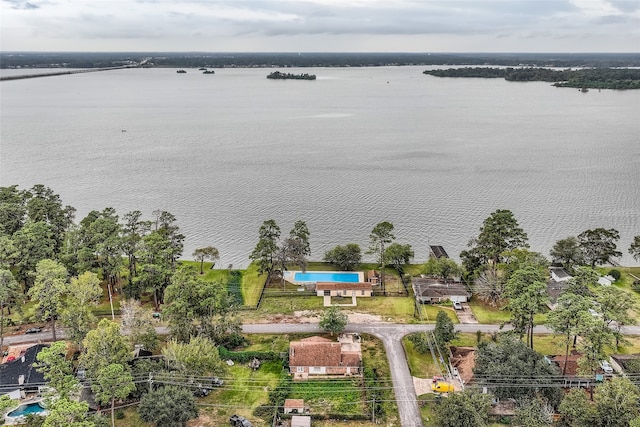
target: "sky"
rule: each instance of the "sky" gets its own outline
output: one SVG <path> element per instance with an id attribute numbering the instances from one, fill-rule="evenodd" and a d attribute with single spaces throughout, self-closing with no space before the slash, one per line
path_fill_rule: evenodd
<path id="1" fill-rule="evenodd" d="M 640 0 L 300 0 L 0 0 L 0 51 L 163 52 L 640 52 Z"/>

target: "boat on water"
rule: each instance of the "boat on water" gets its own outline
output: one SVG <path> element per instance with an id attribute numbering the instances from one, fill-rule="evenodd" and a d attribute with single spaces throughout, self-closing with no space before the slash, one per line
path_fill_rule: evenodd
<path id="1" fill-rule="evenodd" d="M 579 90 L 583 93 L 585 93 L 589 91 L 589 89 L 585 86 L 584 86 Z"/>
<path id="2" fill-rule="evenodd" d="M 205 71 L 208 69 L 204 67 L 202 67 L 197 70 L 201 71 Z"/>
<path id="3" fill-rule="evenodd" d="M 215 74 L 215 71 L 211 70 L 206 70 L 202 73 L 205 74 Z"/>
<path id="4" fill-rule="evenodd" d="M 182 69 L 178 70 L 177 69 L 177 73 L 186 73 L 186 71 Z"/>

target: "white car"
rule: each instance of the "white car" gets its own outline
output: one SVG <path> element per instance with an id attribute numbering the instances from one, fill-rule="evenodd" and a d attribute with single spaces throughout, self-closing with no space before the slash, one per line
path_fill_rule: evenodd
<path id="1" fill-rule="evenodd" d="M 462 302 L 456 301 L 452 303 L 455 310 L 463 310 Z"/>
<path id="2" fill-rule="evenodd" d="M 613 373 L 613 369 L 609 362 L 605 361 L 601 361 L 600 367 L 605 373 L 609 374 Z"/>

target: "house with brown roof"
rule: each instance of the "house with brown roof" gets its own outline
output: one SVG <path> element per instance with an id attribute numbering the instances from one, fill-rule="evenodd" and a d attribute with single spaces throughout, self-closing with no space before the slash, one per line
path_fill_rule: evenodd
<path id="1" fill-rule="evenodd" d="M 462 283 L 443 283 L 439 280 L 430 278 L 414 277 L 412 280 L 413 291 L 417 301 L 421 303 L 436 303 L 448 300 L 455 302 L 468 302 L 471 297 L 471 293 L 467 289 Z"/>
<path id="2" fill-rule="evenodd" d="M 324 297 L 324 306 L 331 306 L 331 297 L 351 297 L 352 301 L 350 305 L 355 306 L 356 304 L 356 299 L 360 297 L 372 297 L 372 283 L 368 282 L 318 282 L 316 285 L 316 295 Z"/>
<path id="3" fill-rule="evenodd" d="M 311 376 L 350 376 L 362 374 L 362 359 L 361 346 L 358 338 L 351 334 L 343 334 L 338 338 L 338 342 L 325 338 L 317 336 L 290 342 L 289 357 L 290 374 L 294 375 L 294 379 L 306 379 Z"/>

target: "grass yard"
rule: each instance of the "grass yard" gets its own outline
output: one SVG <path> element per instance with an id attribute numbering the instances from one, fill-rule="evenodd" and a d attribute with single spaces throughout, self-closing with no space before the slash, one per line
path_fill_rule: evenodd
<path id="1" fill-rule="evenodd" d="M 403 345 L 407 359 L 411 375 L 418 378 L 430 378 L 436 375 L 440 375 L 441 373 L 430 353 L 424 354 L 419 352 L 414 348 L 414 344 L 405 336 L 402 340 Z"/>
<path id="2" fill-rule="evenodd" d="M 244 304 L 245 306 L 254 307 L 256 306 L 259 300 L 263 285 L 266 279 L 266 276 L 258 274 L 258 267 L 254 262 L 243 271 L 242 282 L 242 293 Z"/>
<path id="3" fill-rule="evenodd" d="M 318 414 L 364 414 L 367 410 L 362 400 L 361 383 L 361 378 L 347 379 L 341 379 L 332 380 L 320 380 L 316 379 L 307 381 L 293 382 L 290 395 L 293 398 L 300 399 L 304 399 L 306 405 L 310 407 L 311 413 Z"/>
<path id="4" fill-rule="evenodd" d="M 198 399 L 201 416 L 197 421 L 189 422 L 190 426 L 214 426 L 229 425 L 229 416 L 236 414 L 246 417 L 257 427 L 267 426 L 265 422 L 253 415 L 253 409 L 260 405 L 268 403 L 268 393 L 270 389 L 278 385 L 283 372 L 281 361 L 269 361 L 263 363 L 258 370 L 254 371 L 243 364 L 237 364 L 230 367 L 225 378 L 225 385 L 217 390 L 212 391 L 208 396 Z"/>
<path id="5" fill-rule="evenodd" d="M 414 310 L 414 301 L 412 297 L 389 297 L 378 296 L 370 298 L 358 298 L 356 307 L 351 308 L 350 310 L 365 313 L 381 316 L 383 321 L 387 321 L 399 323 L 406 323 L 414 320 L 413 316 Z"/>
<path id="6" fill-rule="evenodd" d="M 490 306 L 474 297 L 473 296 L 469 304 L 474 315 L 480 324 L 496 324 L 505 323 L 510 320 L 510 314 L 508 311 L 498 308 Z"/>
<path id="7" fill-rule="evenodd" d="M 263 299 L 259 309 L 255 310 L 242 312 L 243 321 L 250 320 L 263 320 L 268 316 L 281 315 L 292 315 L 297 311 L 303 311 L 307 310 L 320 311 L 324 310 L 322 297 L 310 297 L 288 296 L 286 297 L 267 297 Z"/>

